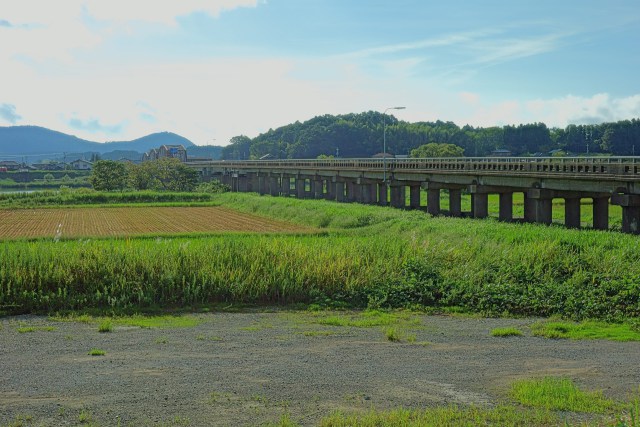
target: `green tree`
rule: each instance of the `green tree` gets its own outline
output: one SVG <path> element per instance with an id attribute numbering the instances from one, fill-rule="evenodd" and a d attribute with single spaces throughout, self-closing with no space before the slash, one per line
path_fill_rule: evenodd
<path id="1" fill-rule="evenodd" d="M 464 149 L 454 144 L 440 143 L 429 143 L 412 150 L 411 151 L 410 156 L 416 158 L 448 157 L 462 157 L 464 154 Z"/>
<path id="2" fill-rule="evenodd" d="M 228 145 L 222 149 L 221 158 L 227 160 L 248 160 L 250 155 L 250 149 L 252 141 L 249 137 L 242 135 L 238 136 L 231 137 L 229 145 Z"/>
<path id="3" fill-rule="evenodd" d="M 107 160 L 99 160 L 94 163 L 89 181 L 95 190 L 104 191 L 108 191 L 121 190 L 125 188 L 127 183 L 127 170 L 124 164 L 119 162 Z"/>
<path id="4" fill-rule="evenodd" d="M 145 162 L 139 165 L 134 165 L 130 167 L 131 169 L 129 182 L 135 188 L 139 190 L 151 189 L 169 191 L 193 191 L 199 182 L 199 176 L 197 171 L 183 164 L 179 159 L 173 158 L 164 158 L 156 160 Z"/>

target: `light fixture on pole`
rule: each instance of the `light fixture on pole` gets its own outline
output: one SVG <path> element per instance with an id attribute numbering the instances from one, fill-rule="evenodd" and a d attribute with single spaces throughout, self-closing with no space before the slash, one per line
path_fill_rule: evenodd
<path id="1" fill-rule="evenodd" d="M 387 181 L 386 170 L 387 172 L 386 157 L 387 153 L 386 146 L 386 112 L 389 110 L 401 110 L 407 108 L 405 107 L 390 107 L 386 109 L 385 109 L 383 113 L 383 181 L 386 185 Z"/>

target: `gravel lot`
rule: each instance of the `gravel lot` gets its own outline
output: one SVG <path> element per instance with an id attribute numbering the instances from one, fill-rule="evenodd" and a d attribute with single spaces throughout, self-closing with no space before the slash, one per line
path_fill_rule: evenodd
<path id="1" fill-rule="evenodd" d="M 247 312 L 194 314 L 202 322 L 192 328 L 148 329 L 117 325 L 111 333 L 99 333 L 97 323 L 59 322 L 36 316 L 7 317 L 0 319 L 0 426 L 16 424 L 17 420 L 26 420 L 25 425 L 59 426 L 64 425 L 260 425 L 278 420 L 285 412 L 302 425 L 313 425 L 334 410 L 361 411 L 371 408 L 422 408 L 433 405 L 462 404 L 491 405 L 504 400 L 510 384 L 514 379 L 553 375 L 568 376 L 584 389 L 603 390 L 607 396 L 626 400 L 640 386 L 640 343 L 551 340 L 532 337 L 527 327 L 536 319 L 482 319 L 440 316 L 415 316 L 412 323 L 399 329 L 406 337 L 401 343 L 387 340 L 381 327 L 365 328 L 320 325 L 307 312 Z M 515 326 L 525 331 L 525 337 L 497 338 L 489 336 L 492 328 Z M 87 355 L 92 347 L 106 351 L 104 356 Z M 36 327 L 32 332 L 18 332 L 24 327 Z"/>

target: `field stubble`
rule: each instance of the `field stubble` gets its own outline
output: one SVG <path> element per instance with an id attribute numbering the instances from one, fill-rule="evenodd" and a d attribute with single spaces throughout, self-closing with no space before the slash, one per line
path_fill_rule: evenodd
<path id="1" fill-rule="evenodd" d="M 55 209 L 38 209 L 0 210 L 0 239 L 9 239 L 55 237 L 59 228 L 62 238 L 97 237 L 120 237 L 145 234 L 166 234 L 220 232 L 297 232 L 310 231 L 310 228 L 281 221 L 269 219 L 216 206 L 208 207 L 130 207 Z"/>

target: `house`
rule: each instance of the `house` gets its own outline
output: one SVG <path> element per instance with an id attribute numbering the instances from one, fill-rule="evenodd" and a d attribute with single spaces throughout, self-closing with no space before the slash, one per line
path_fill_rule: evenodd
<path id="1" fill-rule="evenodd" d="M 68 166 L 64 163 L 58 162 L 49 162 L 47 163 L 34 163 L 32 166 L 37 170 L 56 171 L 63 170 Z"/>
<path id="2" fill-rule="evenodd" d="M 0 161 L 0 168 L 5 168 L 7 172 L 8 171 L 16 171 L 20 169 L 21 165 L 20 163 L 13 161 Z"/>
<path id="3" fill-rule="evenodd" d="M 93 165 L 92 162 L 87 161 L 83 159 L 78 159 L 71 162 L 70 163 L 71 167 L 76 170 L 91 170 Z"/>
<path id="4" fill-rule="evenodd" d="M 143 161 L 157 160 L 163 158 L 178 158 L 182 162 L 187 162 L 187 151 L 183 145 L 163 145 L 158 148 L 151 149 L 143 155 Z"/>

